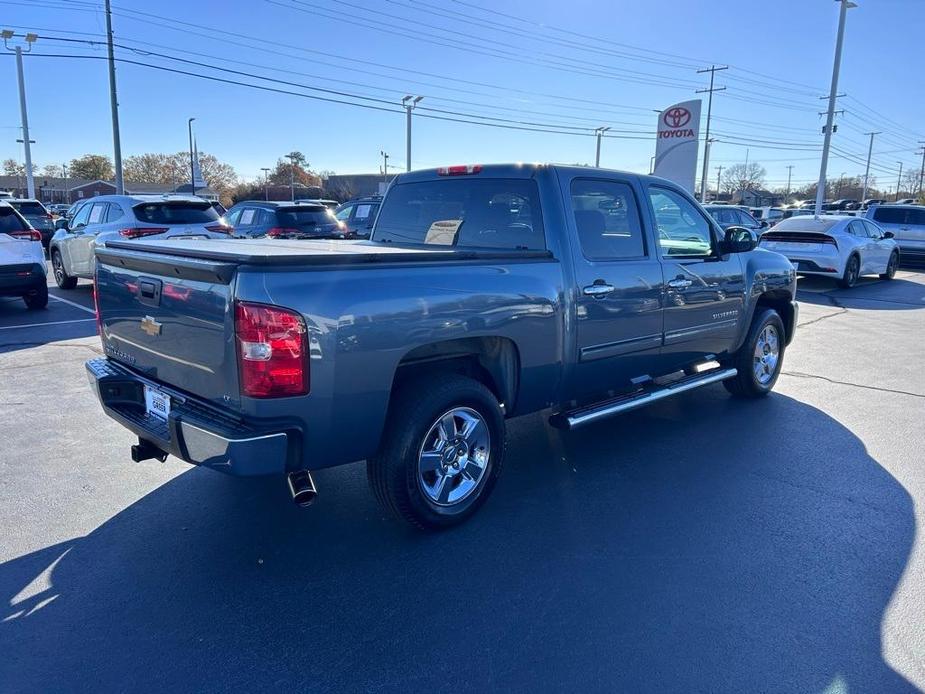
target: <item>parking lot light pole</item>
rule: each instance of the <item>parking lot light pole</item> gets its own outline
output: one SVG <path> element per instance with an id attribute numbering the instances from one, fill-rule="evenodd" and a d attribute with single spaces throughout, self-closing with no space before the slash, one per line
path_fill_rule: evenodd
<path id="1" fill-rule="evenodd" d="M 383 182 L 388 183 L 388 160 L 390 155 L 381 149 L 380 154 L 383 158 Z"/>
<path id="2" fill-rule="evenodd" d="M 858 6 L 850 0 L 837 0 L 840 4 L 839 20 L 830 90 L 828 97 L 828 105 L 820 172 L 817 188 L 814 212 L 814 217 L 819 219 L 825 196 L 827 168 L 833 125 L 842 50 L 847 10 Z"/>
<path id="3" fill-rule="evenodd" d="M 271 169 L 267 167 L 262 167 L 261 169 L 265 175 L 265 200 L 267 201 L 269 200 L 268 195 L 268 174 Z"/>
<path id="4" fill-rule="evenodd" d="M 870 137 L 868 154 L 866 164 L 864 179 L 863 190 L 861 199 L 862 203 L 866 198 L 869 182 L 869 172 L 872 154 L 873 143 L 875 135 L 880 134 L 881 131 L 872 132 L 866 133 Z"/>
<path id="5" fill-rule="evenodd" d="M 402 104 L 406 110 L 406 171 L 411 171 L 411 142 L 412 120 L 412 111 L 423 98 L 423 96 L 418 96 L 408 95 L 402 98 Z"/>
<path id="6" fill-rule="evenodd" d="M 602 127 L 595 128 L 596 142 L 596 146 L 595 167 L 600 167 L 600 162 L 601 144 L 603 136 L 605 132 L 611 129 L 610 127 Z"/>
<path id="7" fill-rule="evenodd" d="M 63 203 L 70 203 L 69 196 L 69 192 L 67 170 L 67 164 L 63 162 L 62 167 L 64 183 L 64 198 Z"/>
<path id="8" fill-rule="evenodd" d="M 190 175 L 191 189 L 191 194 L 195 196 L 195 174 L 194 161 L 193 146 L 192 123 L 197 119 L 194 117 L 188 119 L 189 149 Z"/>
<path id="9" fill-rule="evenodd" d="M 29 129 L 22 57 L 22 47 L 17 45 L 12 50 L 6 42 L 15 36 L 14 32 L 10 30 L 3 30 L 1 35 L 6 48 L 15 52 L 16 58 L 18 81 L 21 116 L 21 125 L 23 136 L 25 168 L 28 198 L 35 198 L 35 186 L 32 168 L 31 147 L 32 141 L 29 135 Z M 33 44 L 37 38 L 36 34 L 30 33 L 25 36 L 28 47 L 26 52 L 30 52 Z"/>

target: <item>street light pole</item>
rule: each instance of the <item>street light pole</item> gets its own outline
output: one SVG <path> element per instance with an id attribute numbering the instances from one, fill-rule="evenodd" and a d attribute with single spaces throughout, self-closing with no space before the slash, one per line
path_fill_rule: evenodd
<path id="1" fill-rule="evenodd" d="M 724 167 L 721 165 L 715 168 L 717 169 L 717 201 L 719 198 L 720 192 L 721 178 L 721 174 Z"/>
<path id="2" fill-rule="evenodd" d="M 610 127 L 599 127 L 595 129 L 596 139 L 596 146 L 595 167 L 600 167 L 600 160 L 601 144 L 603 135 L 606 131 L 610 130 Z"/>
<path id="3" fill-rule="evenodd" d="M 24 81 L 24 74 L 22 58 L 22 47 L 18 45 L 11 49 L 15 52 L 16 58 L 21 116 L 21 127 L 23 134 L 24 153 L 27 188 L 28 198 L 35 198 L 35 189 L 31 155 L 31 146 L 33 142 L 30 138 Z M 3 30 L 1 35 L 6 49 L 11 50 L 7 42 L 16 35 L 12 30 Z M 25 34 L 25 40 L 28 46 L 26 52 L 30 52 L 34 43 L 38 37 L 33 33 Z"/>
<path id="4" fill-rule="evenodd" d="M 423 98 L 423 96 L 418 96 L 408 95 L 402 98 L 402 104 L 406 110 L 407 121 L 406 122 L 406 171 L 411 171 L 411 143 L 412 121 L 412 111 Z"/>
<path id="5" fill-rule="evenodd" d="M 895 194 L 894 201 L 898 200 L 899 193 L 900 193 L 903 164 L 903 161 L 898 161 L 899 167 L 899 173 L 897 183 L 896 193 Z"/>
<path id="6" fill-rule="evenodd" d="M 380 154 L 383 158 L 383 182 L 386 183 L 388 182 L 388 160 L 390 156 L 389 154 L 382 150 L 381 149 Z"/>
<path id="7" fill-rule="evenodd" d="M 863 188 L 861 199 L 862 203 L 866 198 L 869 183 L 869 172 L 871 160 L 874 137 L 876 134 L 880 134 L 881 131 L 872 132 L 866 133 L 870 137 L 868 153 L 866 163 Z"/>
<path id="8" fill-rule="evenodd" d="M 792 170 L 794 167 L 793 165 L 789 165 L 786 167 L 788 170 L 788 177 L 786 193 L 785 197 L 789 199 L 790 194 L 791 190 Z"/>
<path id="9" fill-rule="evenodd" d="M 115 64 L 110 0 L 105 0 L 105 9 L 107 40 L 111 108 L 113 135 L 116 194 L 124 195 L 124 186 L 122 164 L 121 145 L 116 84 Z"/>
<path id="10" fill-rule="evenodd" d="M 189 147 L 190 176 L 191 190 L 191 195 L 195 195 L 195 172 L 194 163 L 193 146 L 192 123 L 197 118 L 193 117 L 188 119 Z"/>
<path id="11" fill-rule="evenodd" d="M 833 125 L 842 50 L 847 10 L 858 6 L 850 0 L 838 0 L 840 7 L 839 20 L 831 83 L 828 99 L 828 105 L 823 148 L 814 212 L 816 219 L 820 216 L 825 195 L 827 168 Z"/>
<path id="12" fill-rule="evenodd" d="M 262 167 L 261 169 L 265 175 L 265 200 L 267 201 L 269 200 L 268 195 L 268 174 L 271 169 L 267 167 Z"/>
<path id="13" fill-rule="evenodd" d="M 69 197 L 69 192 L 67 170 L 67 163 L 62 164 L 64 184 L 64 198 L 63 202 L 68 203 L 70 202 Z"/>

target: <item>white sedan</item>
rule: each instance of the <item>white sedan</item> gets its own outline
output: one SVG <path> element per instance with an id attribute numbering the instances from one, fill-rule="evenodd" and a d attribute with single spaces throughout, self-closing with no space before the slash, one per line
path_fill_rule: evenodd
<path id="1" fill-rule="evenodd" d="M 783 220 L 761 236 L 759 243 L 760 247 L 787 256 L 800 274 L 827 276 L 837 279 L 841 287 L 848 288 L 853 287 L 861 275 L 876 274 L 883 279 L 892 279 L 899 265 L 900 253 L 891 232 L 886 232 L 870 220 L 847 216 L 828 215 L 820 218 L 805 216 L 793 217 Z"/>

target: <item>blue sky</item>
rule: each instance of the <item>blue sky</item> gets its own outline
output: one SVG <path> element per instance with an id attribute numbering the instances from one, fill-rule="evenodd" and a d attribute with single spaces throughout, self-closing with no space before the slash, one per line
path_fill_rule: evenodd
<path id="1" fill-rule="evenodd" d="M 350 95 L 346 97 L 230 74 L 128 50 L 117 51 L 125 59 L 389 109 L 405 94 L 426 95 L 417 114 L 512 125 L 503 119 L 537 124 L 519 126 L 558 131 L 533 132 L 420 117 L 414 121 L 414 168 L 452 163 L 514 161 L 593 162 L 595 140 L 584 130 L 605 124 L 627 139 L 606 139 L 601 165 L 646 172 L 654 149 L 655 109 L 691 98 L 708 77 L 694 72 L 713 63 L 732 65 L 716 79 L 728 89 L 715 97 L 713 129 L 719 135 L 711 156 L 711 181 L 718 166 L 749 160 L 764 164 L 771 187 L 785 184 L 790 163 L 795 187 L 818 176 L 822 101 L 830 80 L 838 7 L 832 0 L 593 1 L 507 0 L 258 0 L 235 2 L 207 0 L 113 0 L 116 40 L 127 46 Z M 405 115 L 268 92 L 120 63 L 118 75 L 123 155 L 186 149 L 186 119 L 195 115 L 199 147 L 232 164 L 243 178 L 253 178 L 287 151 L 302 150 L 314 168 L 349 173 L 377 171 L 380 149 L 391 153 L 390 163 L 404 167 Z M 921 49 L 924 0 L 857 0 L 859 7 L 849 11 L 842 71 L 839 127 L 829 177 L 862 174 L 869 130 L 884 130 L 874 144 L 873 171 L 882 186 L 894 185 L 899 164 L 918 169 L 917 140 L 925 140 Z M 25 64 L 34 162 L 59 163 L 88 152 L 112 153 L 106 62 L 102 60 L 26 56 Z M 1 27 L 70 39 L 100 40 L 105 26 L 101 0 L 0 0 Z M 0 103 L 0 158 L 22 158 L 14 59 L 0 61 L 6 97 Z M 105 48 L 41 38 L 34 52 L 105 56 Z"/>

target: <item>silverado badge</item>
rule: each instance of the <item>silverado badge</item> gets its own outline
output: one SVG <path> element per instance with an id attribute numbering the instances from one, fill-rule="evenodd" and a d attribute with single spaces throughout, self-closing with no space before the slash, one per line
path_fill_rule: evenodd
<path id="1" fill-rule="evenodd" d="M 150 316 L 145 316 L 141 321 L 141 330 L 150 336 L 156 336 L 161 334 L 162 324 Z"/>

